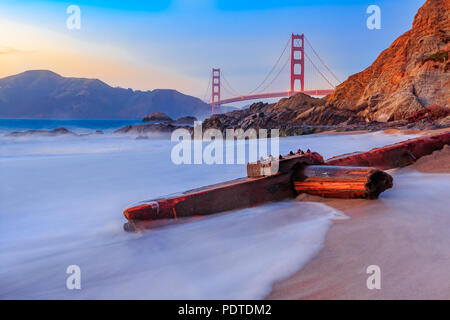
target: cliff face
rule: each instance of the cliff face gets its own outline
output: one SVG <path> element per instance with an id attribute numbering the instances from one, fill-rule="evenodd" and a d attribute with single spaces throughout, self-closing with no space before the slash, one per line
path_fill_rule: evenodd
<path id="1" fill-rule="evenodd" d="M 450 40 L 450 0 L 427 0 L 415 16 L 412 29 L 395 40 L 388 49 L 384 50 L 370 67 L 359 73 L 351 76 L 337 88 L 327 101 L 327 107 L 331 107 L 353 111 L 367 121 L 376 121 L 385 122 L 395 120 L 405 119 L 428 106 L 435 105 L 450 108 L 450 78 L 449 74 L 450 64 L 449 58 Z"/>
<path id="2" fill-rule="evenodd" d="M 293 135 L 332 129 L 353 130 L 363 129 L 376 130 L 402 126 L 406 128 L 413 126 L 421 129 L 448 126 L 450 122 L 450 78 L 449 74 L 450 64 L 449 56 L 450 40 L 450 0 L 427 0 L 415 17 L 412 29 L 401 36 L 387 49 L 383 51 L 372 65 L 362 72 L 351 76 L 337 88 L 331 96 L 320 99 L 313 98 L 301 93 L 281 100 L 275 104 L 255 103 L 247 109 L 212 116 L 204 121 L 203 128 L 216 128 L 223 130 L 229 128 L 280 129 L 283 134 Z"/>

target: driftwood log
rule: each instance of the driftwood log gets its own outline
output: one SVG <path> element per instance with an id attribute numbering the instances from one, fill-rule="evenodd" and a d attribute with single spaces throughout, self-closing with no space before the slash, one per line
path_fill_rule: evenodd
<path id="1" fill-rule="evenodd" d="M 450 131 L 436 135 L 416 138 L 379 148 L 373 149 L 367 152 L 360 152 L 338 156 L 329 159 L 324 163 L 328 165 L 347 166 L 358 166 L 375 167 L 383 170 L 402 167 L 410 165 L 423 156 L 428 155 L 437 150 L 441 150 L 444 146 L 450 144 Z"/>
<path id="2" fill-rule="evenodd" d="M 323 163 L 323 158 L 318 154 L 313 152 L 304 154 L 300 153 L 284 156 L 280 159 L 263 162 L 259 162 L 249 169 L 255 172 L 264 172 L 268 174 L 255 174 L 251 177 L 243 178 L 187 191 L 179 195 L 161 199 L 146 201 L 130 208 L 125 209 L 124 214 L 128 220 L 147 220 L 166 219 L 199 215 L 206 215 L 231 210 L 249 207 L 272 201 L 296 197 L 291 181 L 293 169 L 306 165 L 319 164 Z M 279 169 L 277 172 L 271 169 L 271 165 Z"/>
<path id="3" fill-rule="evenodd" d="M 280 200 L 294 197 L 299 193 L 308 193 L 327 197 L 350 198 L 363 198 L 372 199 L 388 188 L 392 187 L 392 177 L 385 173 L 372 167 L 380 169 L 387 169 L 405 166 L 411 164 L 421 157 L 430 154 L 434 151 L 442 149 L 444 145 L 450 144 L 450 132 L 437 135 L 414 139 L 361 153 L 354 153 L 331 158 L 324 163 L 322 157 L 318 154 L 310 151 L 303 153 L 300 149 L 296 154 L 292 152 L 288 155 L 248 164 L 247 169 L 248 177 L 201 188 L 188 191 L 176 196 L 142 202 L 132 207 L 125 209 L 124 214 L 129 221 L 130 226 L 143 221 L 205 215 L 231 210 L 254 206 L 267 202 Z M 341 166 L 353 166 L 366 168 L 343 167 Z"/>
<path id="4" fill-rule="evenodd" d="M 393 186 L 393 178 L 388 174 L 375 168 L 359 167 L 320 166 L 306 166 L 293 173 L 293 184 L 294 188 L 298 194 L 304 193 L 332 198 L 353 198 L 376 199 L 380 193 Z"/>

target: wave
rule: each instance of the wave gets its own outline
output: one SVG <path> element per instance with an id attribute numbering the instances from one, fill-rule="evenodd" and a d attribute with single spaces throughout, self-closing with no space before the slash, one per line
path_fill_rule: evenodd
<path id="1" fill-rule="evenodd" d="M 273 282 L 288 276 L 298 270 L 321 249 L 325 235 L 334 218 L 343 217 L 341 213 L 324 205 L 286 201 L 212 216 L 187 223 L 177 223 L 137 235 L 123 232 L 123 209 L 131 203 L 245 176 L 245 165 L 175 165 L 170 160 L 171 144 L 161 140 L 135 140 L 131 138 L 106 135 L 100 137 L 28 139 L 22 140 L 0 139 L 0 240 L 2 247 L 0 254 L 0 298 L 20 298 L 24 299 L 139 298 L 206 298 L 262 298 L 268 293 Z M 376 134 L 293 137 L 280 139 L 280 151 L 284 153 L 300 148 L 313 150 L 328 156 L 379 146 L 406 138 Z M 66 290 L 66 268 L 70 265 L 79 265 L 82 273 L 82 290 Z"/>

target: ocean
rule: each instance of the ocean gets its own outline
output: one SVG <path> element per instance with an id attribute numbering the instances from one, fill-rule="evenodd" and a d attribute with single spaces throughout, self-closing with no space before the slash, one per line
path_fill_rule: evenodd
<path id="1" fill-rule="evenodd" d="M 136 202 L 245 176 L 245 165 L 175 165 L 170 158 L 173 142 L 158 139 L 138 140 L 133 137 L 110 134 L 113 130 L 125 125 L 140 122 L 136 120 L 8 120 L 0 120 L 0 299 L 261 299 L 269 293 L 273 283 L 296 272 L 318 253 L 323 246 L 326 233 L 335 219 L 346 219 L 343 213 L 319 203 L 285 201 L 210 216 L 183 223 L 179 221 L 140 233 L 123 232 L 123 209 Z M 282 154 L 300 148 L 320 152 L 325 158 L 349 152 L 362 151 L 407 139 L 413 136 L 370 133 L 338 135 L 315 135 L 280 138 L 280 150 Z M 53 129 L 62 126 L 79 134 L 101 129 L 107 134 L 78 137 L 40 137 L 12 138 L 4 136 L 7 132 L 31 129 Z M 66 288 L 67 266 L 78 265 L 81 271 L 81 290 L 70 290 Z"/>
<path id="2" fill-rule="evenodd" d="M 66 120 L 44 119 L 0 119 L 0 135 L 14 131 L 35 130 L 52 130 L 58 128 L 63 127 L 71 131 L 75 131 L 78 133 L 88 133 L 97 130 L 101 130 L 106 133 L 110 133 L 115 130 L 128 125 L 142 124 L 141 120 L 137 119 L 119 119 L 107 120 L 103 119 L 81 120 Z"/>

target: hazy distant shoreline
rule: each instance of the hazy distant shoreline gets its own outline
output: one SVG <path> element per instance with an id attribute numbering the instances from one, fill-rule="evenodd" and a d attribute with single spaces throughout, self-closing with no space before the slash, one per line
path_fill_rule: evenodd
<path id="1" fill-rule="evenodd" d="M 140 119 L 36 119 L 32 118 L 22 119 L 3 119 L 0 119 L 0 136 L 6 136 L 16 132 L 15 136 L 59 136 L 70 135 L 75 136 L 99 133 L 97 131 L 107 134 L 118 133 L 138 137 L 147 137 L 170 138 L 170 133 L 181 126 L 191 130 L 188 126 L 174 123 L 148 123 L 144 122 Z M 317 134 L 353 134 L 373 132 L 415 134 L 422 134 L 425 132 L 439 132 L 448 130 L 448 127 L 442 127 L 430 124 L 418 124 L 411 126 L 405 125 L 397 126 L 378 124 L 376 125 L 370 124 L 346 128 L 342 128 L 337 126 L 310 126 L 306 125 L 300 132 L 294 131 L 289 135 L 280 132 L 281 136 L 290 136 Z M 51 130 L 60 129 L 59 134 L 52 135 Z"/>

